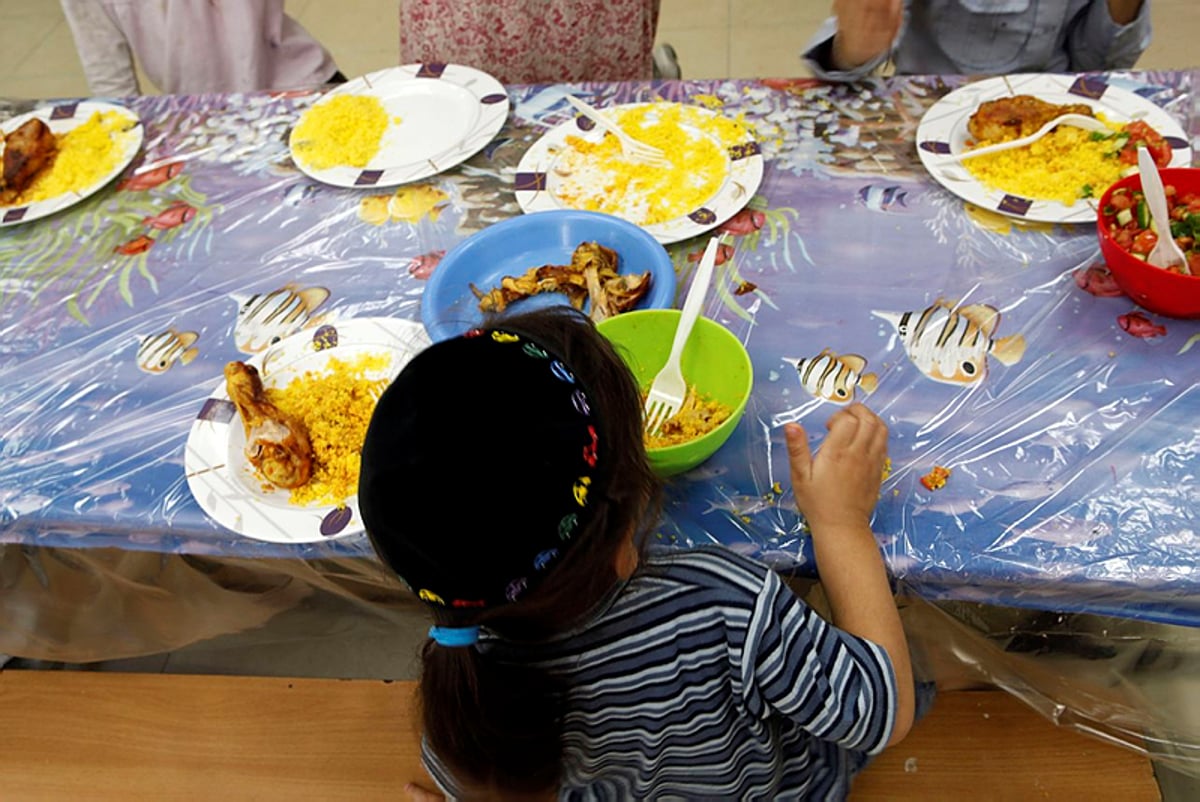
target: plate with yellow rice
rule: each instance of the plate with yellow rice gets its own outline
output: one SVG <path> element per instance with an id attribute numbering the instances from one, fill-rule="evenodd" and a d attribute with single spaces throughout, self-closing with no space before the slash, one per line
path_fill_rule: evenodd
<path id="1" fill-rule="evenodd" d="M 1103 75 L 1028 74 L 991 78 L 971 83 L 949 93 L 932 106 L 922 118 L 917 131 L 917 151 L 925 167 L 938 183 L 965 201 L 1015 218 L 1048 223 L 1093 223 L 1096 215 L 1095 204 L 1107 187 L 1119 179 L 1128 168 L 1116 155 L 1125 124 L 1142 120 L 1164 138 L 1171 148 L 1170 166 L 1186 166 L 1192 161 L 1189 140 L 1179 123 L 1165 110 L 1133 92 L 1110 85 Z M 971 116 L 987 101 L 1024 95 L 1058 105 L 1087 105 L 1094 115 L 1112 129 L 1112 135 L 1098 134 L 1063 125 L 1031 145 L 959 162 L 952 157 L 989 142 L 975 141 L 967 130 Z"/>
<path id="2" fill-rule="evenodd" d="M 51 165 L 37 174 L 31 185 L 9 205 L 0 205 L 0 226 L 10 226 L 40 219 L 74 205 L 99 191 L 129 165 L 142 145 L 144 129 L 136 113 L 121 105 L 96 101 L 63 102 L 38 109 L 3 122 L 0 129 L 6 136 L 34 117 L 48 126 L 56 141 L 57 152 Z"/>
<path id="3" fill-rule="evenodd" d="M 303 421 L 312 450 L 312 472 L 305 484 L 289 489 L 272 486 L 251 465 L 245 454 L 246 438 L 241 419 L 223 380 L 202 405 L 189 431 L 184 462 L 189 490 L 205 512 L 221 525 L 253 539 L 279 543 L 315 542 L 359 533 L 364 529 L 356 502 L 360 448 L 377 398 L 408 361 L 430 343 L 423 326 L 416 322 L 387 318 L 361 318 L 333 323 L 297 333 L 247 362 L 259 371 L 267 401 L 294 420 Z"/>
<path id="4" fill-rule="evenodd" d="M 764 164 L 758 143 L 746 125 L 710 109 L 694 105 L 663 101 L 617 105 L 605 111 L 631 136 L 663 150 L 671 164 L 663 168 L 625 159 L 615 137 L 599 129 L 584 116 L 575 116 L 551 129 L 528 149 L 517 168 L 514 190 L 523 212 L 573 209 L 606 213 L 639 225 L 663 245 L 681 241 L 709 231 L 737 213 L 753 196 L 762 181 Z"/>
<path id="5" fill-rule="evenodd" d="M 437 175 L 471 157 L 495 137 L 508 117 L 509 97 L 501 84 L 492 76 L 474 68 L 453 64 L 411 64 L 380 70 L 353 79 L 322 95 L 299 119 L 288 137 L 292 159 L 304 173 L 321 182 L 342 187 L 390 187 Z"/>

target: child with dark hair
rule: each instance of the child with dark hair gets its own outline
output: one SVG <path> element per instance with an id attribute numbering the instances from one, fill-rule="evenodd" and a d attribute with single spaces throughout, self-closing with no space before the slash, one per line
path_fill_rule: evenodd
<path id="1" fill-rule="evenodd" d="M 811 527 L 834 623 L 819 618 L 764 565 L 719 547 L 651 552 L 645 545 L 659 508 L 660 487 L 645 458 L 640 391 L 621 358 L 585 317 L 568 308 L 495 319 L 483 329 L 433 345 L 413 359 L 379 400 L 363 448 L 358 502 L 376 553 L 428 604 L 435 622 L 423 651 L 420 687 L 426 767 L 447 793 L 462 798 L 839 798 L 868 756 L 905 736 L 913 718 L 913 681 L 904 636 L 869 520 L 877 499 L 888 434 L 882 422 L 860 404 L 836 413 L 815 460 L 799 425 L 786 430 L 795 495 Z"/>

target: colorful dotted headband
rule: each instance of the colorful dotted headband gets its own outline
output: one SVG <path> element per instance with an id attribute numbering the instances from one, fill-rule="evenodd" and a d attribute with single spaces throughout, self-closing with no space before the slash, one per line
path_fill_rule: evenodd
<path id="1" fill-rule="evenodd" d="M 587 521 L 600 457 L 601 432 L 586 391 L 567 364 L 542 345 L 515 331 L 472 330 L 465 335 L 435 344 L 414 358 L 379 400 L 362 451 L 358 506 L 376 552 L 426 603 L 453 608 L 485 608 L 517 600 L 540 581 L 563 556 Z"/>

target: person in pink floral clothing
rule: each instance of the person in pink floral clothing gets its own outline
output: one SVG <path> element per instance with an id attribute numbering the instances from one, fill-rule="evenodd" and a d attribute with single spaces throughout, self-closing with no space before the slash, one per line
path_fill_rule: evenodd
<path id="1" fill-rule="evenodd" d="M 521 84 L 650 79 L 654 73 L 654 43 L 661 0 L 422 0 L 400 0 L 400 55 L 404 63 L 433 62 L 464 64 L 487 72 L 506 84 Z"/>

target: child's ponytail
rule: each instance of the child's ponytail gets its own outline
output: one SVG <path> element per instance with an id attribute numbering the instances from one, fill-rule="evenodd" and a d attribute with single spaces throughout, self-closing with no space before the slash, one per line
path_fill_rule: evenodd
<path id="1" fill-rule="evenodd" d="M 432 752 L 445 762 L 457 781 L 470 789 L 526 793 L 550 792 L 557 787 L 562 763 L 560 694 L 554 692 L 553 681 L 546 673 L 527 666 L 504 664 L 474 647 L 447 647 L 428 640 L 423 649 L 420 687 L 421 711 L 425 737 Z"/>

